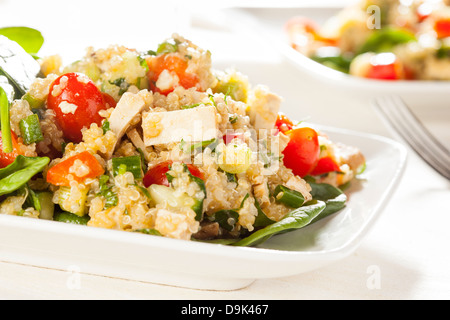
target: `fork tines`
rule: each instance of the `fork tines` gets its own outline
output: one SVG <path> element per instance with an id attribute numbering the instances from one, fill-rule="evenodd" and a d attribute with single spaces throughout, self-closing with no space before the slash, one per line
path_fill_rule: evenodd
<path id="1" fill-rule="evenodd" d="M 390 125 L 411 147 L 418 155 L 440 174 L 450 180 L 450 151 L 436 139 L 413 113 L 400 97 L 383 97 L 375 100 L 374 105 L 376 109 L 381 115 Z"/>

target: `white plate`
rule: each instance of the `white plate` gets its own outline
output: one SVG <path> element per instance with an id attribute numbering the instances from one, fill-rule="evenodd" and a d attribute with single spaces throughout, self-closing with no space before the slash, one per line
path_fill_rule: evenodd
<path id="1" fill-rule="evenodd" d="M 301 230 L 273 237 L 259 248 L 235 247 L 171 239 L 135 233 L 95 228 L 13 216 L 0 215 L 0 260 L 48 268 L 142 281 L 191 288 L 217 290 L 232 290 L 247 286 L 256 279 L 285 277 L 313 270 L 346 257 L 353 252 L 373 225 L 392 195 L 404 169 L 406 154 L 405 148 L 397 142 L 381 137 L 331 128 L 323 128 L 333 140 L 360 147 L 367 159 L 367 168 L 363 179 L 353 184 L 349 192 L 349 201 L 347 207 L 338 213 Z"/>
<path id="2" fill-rule="evenodd" d="M 287 35 L 284 30 L 285 23 L 291 18 L 297 16 L 305 16 L 321 23 L 341 10 L 340 6 L 328 7 L 323 7 L 303 8 L 294 7 L 286 8 L 262 8 L 230 9 L 225 14 L 230 18 L 237 17 L 233 29 L 245 30 L 250 35 L 261 38 L 262 41 L 269 43 L 271 48 L 277 51 L 299 70 L 301 75 L 318 79 L 324 87 L 337 88 L 354 96 L 358 95 L 371 98 L 384 94 L 394 94 L 414 100 L 419 98 L 427 106 L 446 101 L 450 96 L 450 81 L 385 81 L 366 79 L 342 73 L 327 67 L 310 59 L 297 51 L 290 46 Z"/>

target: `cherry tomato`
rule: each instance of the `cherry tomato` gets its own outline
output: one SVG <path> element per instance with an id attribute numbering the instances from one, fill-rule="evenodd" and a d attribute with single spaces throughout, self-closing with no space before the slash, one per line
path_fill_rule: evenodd
<path id="1" fill-rule="evenodd" d="M 170 170 L 169 166 L 174 162 L 169 160 L 159 163 L 153 167 L 144 175 L 143 182 L 145 187 L 148 187 L 153 184 L 163 185 L 169 187 L 170 185 L 166 173 Z M 186 164 L 191 174 L 203 180 L 204 178 L 203 173 L 196 166 L 191 164 Z"/>
<path id="2" fill-rule="evenodd" d="M 277 117 L 277 119 L 275 125 L 276 128 L 283 133 L 285 133 L 293 129 L 294 125 L 290 119 L 284 114 L 280 112 Z"/>
<path id="3" fill-rule="evenodd" d="M 199 83 L 198 75 L 185 72 L 188 66 L 188 62 L 180 57 L 174 53 L 170 53 L 162 55 L 148 58 L 147 62 L 149 69 L 148 75 L 150 88 L 152 91 L 160 93 L 166 95 L 174 90 L 174 88 L 177 84 L 172 85 L 167 88 L 159 89 L 156 84 L 161 74 L 164 70 L 168 71 L 172 77 L 175 76 L 178 78 L 178 85 L 180 85 L 187 89 L 194 87 Z"/>
<path id="4" fill-rule="evenodd" d="M 87 128 L 93 123 L 100 125 L 103 119 L 98 112 L 107 108 L 107 104 L 111 103 L 110 99 L 105 96 L 89 78 L 83 74 L 73 73 L 67 73 L 57 78 L 50 87 L 49 94 L 47 100 L 47 107 L 55 112 L 57 122 L 62 129 L 65 137 L 72 142 L 79 143 L 82 139 L 82 134 L 81 130 L 86 127 Z"/>
<path id="5" fill-rule="evenodd" d="M 339 165 L 330 157 L 322 157 L 324 158 L 320 158 L 315 168 L 312 170 L 310 174 L 314 176 L 320 175 L 331 172 L 339 171 L 340 169 Z"/>
<path id="6" fill-rule="evenodd" d="M 436 31 L 438 39 L 441 39 L 445 38 L 450 37 L 450 18 L 443 18 L 441 19 L 436 21 L 434 25 L 434 30 Z"/>
<path id="7" fill-rule="evenodd" d="M 0 131 L 0 168 L 4 168 L 13 163 L 16 158 L 20 153 L 20 147 L 18 143 L 18 139 L 16 135 L 13 131 L 11 131 L 11 135 L 13 150 L 11 153 L 4 153 L 3 150 L 3 145 Z"/>
<path id="8" fill-rule="evenodd" d="M 400 62 L 394 54 L 390 53 L 381 53 L 373 57 L 370 62 L 371 64 L 368 69 L 367 78 L 373 79 L 386 80 L 398 80 L 403 78 L 402 71 L 402 66 Z"/>
<path id="9" fill-rule="evenodd" d="M 105 104 L 107 104 L 109 108 L 115 108 L 117 103 L 112 96 L 106 93 L 102 92 L 103 97 L 105 102 Z"/>
<path id="10" fill-rule="evenodd" d="M 311 172 L 317 165 L 319 158 L 320 150 L 317 132 L 314 129 L 306 127 L 299 127 L 285 133 L 290 137 L 290 140 L 283 152 L 283 160 L 286 167 L 292 169 L 294 174 L 303 177 L 311 173 Z"/>

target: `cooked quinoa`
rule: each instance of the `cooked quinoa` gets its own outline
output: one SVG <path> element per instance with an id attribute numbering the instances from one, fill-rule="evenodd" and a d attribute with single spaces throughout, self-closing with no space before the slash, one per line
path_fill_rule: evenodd
<path id="1" fill-rule="evenodd" d="M 156 51 L 143 52 L 119 46 L 100 49 L 88 48 L 86 56 L 73 64 L 64 67 L 56 55 L 41 60 L 43 78 L 38 78 L 24 97 L 13 102 L 10 110 L 12 131 L 18 136 L 19 154 L 30 157 L 49 157 L 50 161 L 43 171 L 28 182 L 25 191 L 39 195 L 50 194 L 51 203 L 44 203 L 37 209 L 26 192 L 7 195 L 0 204 L 0 213 L 50 219 L 61 221 L 61 214 L 77 223 L 81 217 L 87 226 L 127 231 L 156 234 L 175 239 L 201 239 L 237 238 L 261 228 L 255 222 L 264 214 L 272 223 L 282 220 L 293 208 L 279 200 L 282 196 L 277 190 L 282 187 L 299 196 L 306 204 L 313 199 L 311 185 L 283 163 L 284 152 L 290 142 L 290 134 L 276 127 L 282 99 L 264 86 L 252 86 L 244 75 L 235 70 L 214 70 L 211 66 L 211 53 L 200 48 L 188 40 L 176 34 L 159 45 Z M 352 181 L 365 160 L 357 148 L 342 156 L 336 151 L 338 147 L 323 134 L 319 133 L 322 156 L 332 157 L 342 170 L 314 177 L 336 187 Z M 29 144 L 24 144 L 21 120 L 38 114 L 42 139 Z M 98 110 L 94 114 L 85 112 L 85 101 L 94 101 L 94 95 L 102 97 L 96 100 Z M 69 134 L 78 133 L 81 139 L 69 139 Z M 79 89 L 71 96 L 67 93 L 75 87 Z M 75 132 L 80 121 L 85 123 Z"/>

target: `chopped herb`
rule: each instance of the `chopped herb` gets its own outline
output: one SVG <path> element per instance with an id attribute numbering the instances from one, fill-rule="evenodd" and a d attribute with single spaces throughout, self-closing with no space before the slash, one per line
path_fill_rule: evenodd
<path id="1" fill-rule="evenodd" d="M 130 86 L 130 84 L 124 79 L 126 78 L 119 78 L 113 81 L 109 81 L 109 83 L 119 87 L 119 95 L 121 95 L 127 91 Z"/>
<path id="2" fill-rule="evenodd" d="M 106 134 L 106 132 L 110 131 L 110 122 L 108 120 L 104 120 L 102 124 L 103 135 L 104 134 Z"/>
<path id="3" fill-rule="evenodd" d="M 238 120 L 238 116 L 236 115 L 232 115 L 234 116 L 229 116 L 229 120 L 231 124 L 233 124 L 237 122 Z"/>
<path id="4" fill-rule="evenodd" d="M 181 109 L 190 109 L 195 108 L 201 105 L 201 103 L 196 103 L 196 104 L 181 106 Z"/>

